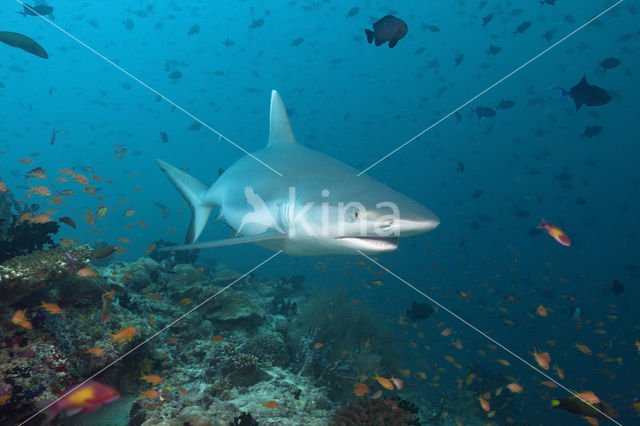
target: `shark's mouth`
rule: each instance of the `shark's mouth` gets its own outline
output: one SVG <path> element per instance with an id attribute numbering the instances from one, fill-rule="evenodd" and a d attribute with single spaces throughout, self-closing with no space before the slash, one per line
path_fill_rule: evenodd
<path id="1" fill-rule="evenodd" d="M 392 251 L 398 248 L 398 237 L 381 237 L 373 236 L 371 237 L 341 237 L 336 239 L 342 243 L 340 244 L 353 250 L 357 250 L 366 253 L 382 253 Z"/>

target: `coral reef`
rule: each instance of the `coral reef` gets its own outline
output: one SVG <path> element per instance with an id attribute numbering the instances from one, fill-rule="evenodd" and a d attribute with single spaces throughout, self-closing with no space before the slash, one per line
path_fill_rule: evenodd
<path id="1" fill-rule="evenodd" d="M 340 426 L 364 425 L 373 426 L 400 426 L 419 425 L 412 412 L 401 408 L 397 402 L 393 400 L 386 400 L 365 398 L 351 401 L 348 406 L 338 408 L 332 420 L 331 425 Z"/>
<path id="2" fill-rule="evenodd" d="M 58 280 L 71 274 L 72 269 L 85 267 L 89 263 L 89 259 L 92 249 L 87 245 L 83 246 L 66 248 L 58 247 L 36 251 L 23 255 L 14 257 L 0 264 L 0 292 L 3 296 L 1 304 L 11 305 L 38 289 L 53 281 Z"/>
<path id="3" fill-rule="evenodd" d="M 40 223 L 34 223 L 24 220 L 20 220 L 21 216 L 25 214 L 32 214 L 37 207 L 33 208 L 25 203 L 21 204 L 15 200 L 10 190 L 0 192 L 0 262 L 3 262 L 13 257 L 31 252 L 44 249 L 46 245 L 55 246 L 50 234 L 57 234 L 59 226 L 56 222 Z"/>
<path id="4" fill-rule="evenodd" d="M 199 250 L 163 251 L 157 250 L 163 247 L 180 245 L 177 243 L 160 239 L 153 242 L 154 248 L 149 254 L 149 257 L 159 263 L 166 261 L 169 267 L 171 267 L 180 264 L 193 264 L 198 260 Z"/>

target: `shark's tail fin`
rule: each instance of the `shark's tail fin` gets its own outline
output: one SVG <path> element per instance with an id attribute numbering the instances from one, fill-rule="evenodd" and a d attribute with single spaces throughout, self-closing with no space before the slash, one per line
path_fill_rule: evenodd
<path id="1" fill-rule="evenodd" d="M 156 160 L 159 166 L 187 202 L 192 210 L 192 217 L 186 239 L 187 245 L 195 242 L 203 230 L 207 222 L 213 206 L 204 202 L 203 199 L 207 189 L 205 185 L 187 173 L 157 158 Z"/>

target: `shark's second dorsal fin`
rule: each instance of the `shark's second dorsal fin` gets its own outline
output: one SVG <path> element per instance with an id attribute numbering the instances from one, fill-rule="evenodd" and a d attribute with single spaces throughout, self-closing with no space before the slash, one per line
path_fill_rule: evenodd
<path id="1" fill-rule="evenodd" d="M 296 144 L 296 141 L 292 131 L 284 103 L 277 91 L 272 90 L 270 110 L 270 129 L 268 142 L 267 146 L 291 144 Z"/>

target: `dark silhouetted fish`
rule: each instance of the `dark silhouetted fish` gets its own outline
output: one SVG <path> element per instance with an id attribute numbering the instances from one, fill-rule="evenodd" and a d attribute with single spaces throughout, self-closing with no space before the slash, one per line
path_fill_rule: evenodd
<path id="1" fill-rule="evenodd" d="M 53 11 L 53 7 L 48 5 L 41 5 L 29 6 L 23 4 L 23 12 L 15 12 L 18 14 L 22 14 L 23 17 L 30 16 L 36 16 L 40 15 L 43 16 L 50 15 Z"/>
<path id="2" fill-rule="evenodd" d="M 501 101 L 496 107 L 496 109 L 507 109 L 512 108 L 515 104 L 516 102 L 512 100 L 501 100 Z"/>
<path id="3" fill-rule="evenodd" d="M 621 61 L 619 59 L 612 57 L 608 57 L 599 63 L 599 64 L 604 70 L 611 69 L 612 69 L 620 65 Z"/>
<path id="4" fill-rule="evenodd" d="M 407 317 L 414 321 L 424 320 L 433 314 L 434 310 L 432 306 L 427 303 L 417 303 L 414 301 L 411 308 L 406 311 Z"/>
<path id="5" fill-rule="evenodd" d="M 483 23 L 482 26 L 483 27 L 484 27 L 492 20 L 493 16 L 494 15 L 490 13 L 490 14 L 482 18 Z"/>
<path id="6" fill-rule="evenodd" d="M 493 117 L 496 115 L 496 111 L 492 108 L 483 106 L 476 107 L 473 111 L 479 119 L 485 117 L 490 118 L 488 117 Z"/>
<path id="7" fill-rule="evenodd" d="M 254 19 L 249 27 L 251 29 L 259 28 L 259 27 L 263 26 L 264 22 L 264 19 L 262 18 L 258 18 L 260 19 Z"/>
<path id="8" fill-rule="evenodd" d="M 194 34 L 199 34 L 200 28 L 201 27 L 197 24 L 195 24 L 191 26 L 187 34 L 189 36 L 196 35 Z"/>
<path id="9" fill-rule="evenodd" d="M 616 296 L 620 294 L 624 293 L 625 289 L 624 285 L 616 279 L 614 279 L 611 287 L 608 287 Z"/>
<path id="10" fill-rule="evenodd" d="M 544 6 L 546 4 L 553 6 L 555 5 L 556 1 L 557 0 L 539 0 L 540 7 Z"/>
<path id="11" fill-rule="evenodd" d="M 455 62 L 454 67 L 456 67 L 460 65 L 464 58 L 464 54 L 460 53 L 455 58 Z"/>
<path id="12" fill-rule="evenodd" d="M 603 129 L 603 126 L 599 125 L 596 125 L 592 126 L 586 126 L 581 136 L 584 137 L 590 138 L 597 135 L 601 133 Z"/>
<path id="13" fill-rule="evenodd" d="M 518 26 L 514 32 L 514 34 L 523 34 L 532 24 L 532 22 L 530 21 L 525 21 Z"/>
<path id="14" fill-rule="evenodd" d="M 490 47 L 487 53 L 492 55 L 496 55 L 497 54 L 501 51 L 501 47 L 492 45 L 490 45 Z"/>
<path id="15" fill-rule="evenodd" d="M 181 72 L 176 70 L 176 71 L 171 72 L 168 76 L 168 78 L 175 80 L 176 80 L 180 79 L 183 75 Z"/>
<path id="16" fill-rule="evenodd" d="M 587 81 L 584 75 L 579 83 L 568 91 L 562 88 L 555 88 L 561 90 L 562 97 L 568 96 L 573 99 L 577 110 L 579 110 L 582 105 L 593 106 L 600 106 L 606 104 L 611 100 L 611 96 L 603 89 L 594 85 L 590 85 Z"/>
<path id="17" fill-rule="evenodd" d="M 41 46 L 34 40 L 24 35 L 17 33 L 4 31 L 0 31 L 0 41 L 5 43 L 13 47 L 16 47 L 40 57 L 45 58 L 49 58 L 47 53 L 42 46 Z"/>
<path id="18" fill-rule="evenodd" d="M 169 138 L 167 133 L 165 131 L 161 131 L 160 134 L 161 138 L 161 142 L 163 143 L 167 143 L 169 142 Z"/>
<path id="19" fill-rule="evenodd" d="M 360 9 L 360 8 L 356 6 L 357 7 L 352 7 L 348 12 L 346 16 L 344 17 L 348 18 L 346 19 L 354 17 L 359 13 Z"/>
<path id="20" fill-rule="evenodd" d="M 391 15 L 387 15 L 382 18 L 373 24 L 373 31 L 365 28 L 365 32 L 369 45 L 375 40 L 375 45 L 379 46 L 388 41 L 390 48 L 394 48 L 398 41 L 404 37 L 408 33 L 408 28 L 405 22 L 398 18 Z"/>
<path id="21" fill-rule="evenodd" d="M 546 30 L 542 37 L 547 41 L 551 41 L 553 37 L 553 35 L 552 31 L 548 30 Z"/>

